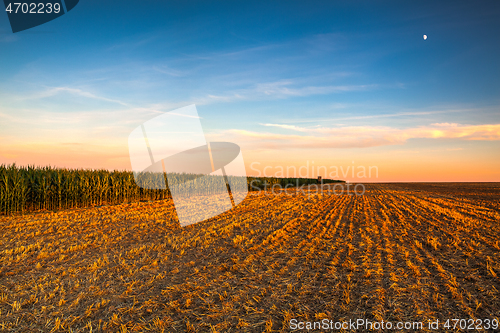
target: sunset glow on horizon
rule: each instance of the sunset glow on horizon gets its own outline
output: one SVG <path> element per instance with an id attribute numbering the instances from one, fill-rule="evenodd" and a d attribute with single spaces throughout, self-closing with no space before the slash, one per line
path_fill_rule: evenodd
<path id="1" fill-rule="evenodd" d="M 305 177 L 321 177 L 361 182 L 500 182 L 500 79 L 499 6 L 486 9 L 467 2 L 437 5 L 432 13 L 418 4 L 394 2 L 387 6 L 365 3 L 362 10 L 353 3 L 318 2 L 314 7 L 300 2 L 274 3 L 237 4 L 225 2 L 212 5 L 197 1 L 195 6 L 161 3 L 155 11 L 125 3 L 118 8 L 109 3 L 92 4 L 83 1 L 71 14 L 30 30 L 12 34 L 6 17 L 0 15 L 0 164 L 48 166 L 79 169 L 131 170 L 127 139 L 131 131 L 142 123 L 163 113 L 192 104 L 196 104 L 207 142 L 234 142 L 241 147 L 248 176 L 253 176 L 294 177 L 285 170 L 307 170 Z M 120 11 L 116 16 L 104 15 L 109 10 Z M 260 17 L 258 26 L 253 22 L 258 12 Z M 370 167 L 378 173 L 368 174 Z"/>

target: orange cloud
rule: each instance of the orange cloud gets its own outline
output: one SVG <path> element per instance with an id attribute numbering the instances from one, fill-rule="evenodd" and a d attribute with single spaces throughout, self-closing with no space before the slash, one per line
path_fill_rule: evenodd
<path id="1" fill-rule="evenodd" d="M 487 141 L 500 140 L 500 124 L 470 125 L 464 125 L 452 123 L 438 123 L 425 126 L 402 129 L 384 126 L 348 126 L 327 128 L 323 127 L 315 127 L 309 128 L 290 125 L 272 124 L 262 124 L 267 127 L 274 127 L 292 131 L 298 134 L 284 134 L 233 129 L 218 135 L 211 135 L 211 137 L 221 137 L 255 149 L 263 148 L 270 149 L 295 148 L 338 148 L 369 147 L 402 144 L 411 139 L 423 138 L 438 139 L 442 138 L 468 140 L 483 140 Z"/>

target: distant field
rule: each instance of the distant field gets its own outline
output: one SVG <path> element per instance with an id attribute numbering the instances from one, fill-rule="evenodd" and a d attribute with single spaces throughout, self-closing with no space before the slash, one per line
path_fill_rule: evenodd
<path id="1" fill-rule="evenodd" d="M 465 319 L 500 319 L 500 183 L 414 184 L 367 184 L 365 196 L 333 195 L 267 195 L 263 192 L 253 192 L 237 207 L 213 219 L 183 228 L 179 228 L 172 202 L 168 200 L 137 203 L 0 217 L 0 331 L 5 332 L 256 332 L 289 331 L 290 320 L 306 321 L 364 319 L 388 322 L 424 322 L 423 332 L 437 332 L 427 328 L 428 320 Z"/>

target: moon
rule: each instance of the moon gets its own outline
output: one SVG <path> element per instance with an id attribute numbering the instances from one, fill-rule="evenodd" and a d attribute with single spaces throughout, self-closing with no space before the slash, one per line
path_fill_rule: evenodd
<path id="1" fill-rule="evenodd" d="M 426 40 L 427 39 L 427 35 L 423 35 L 423 39 Z"/>

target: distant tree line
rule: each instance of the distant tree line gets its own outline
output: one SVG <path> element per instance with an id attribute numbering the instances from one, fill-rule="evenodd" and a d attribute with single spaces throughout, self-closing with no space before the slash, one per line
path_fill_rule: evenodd
<path id="1" fill-rule="evenodd" d="M 307 185 L 319 184 L 318 179 L 316 178 L 284 178 L 262 177 L 247 177 L 247 181 L 249 189 L 249 191 L 255 191 L 267 189 L 271 189 L 274 185 L 276 189 L 280 187 L 283 189 L 289 187 Z M 322 179 L 320 183 L 324 184 L 344 182 L 340 180 Z"/>

